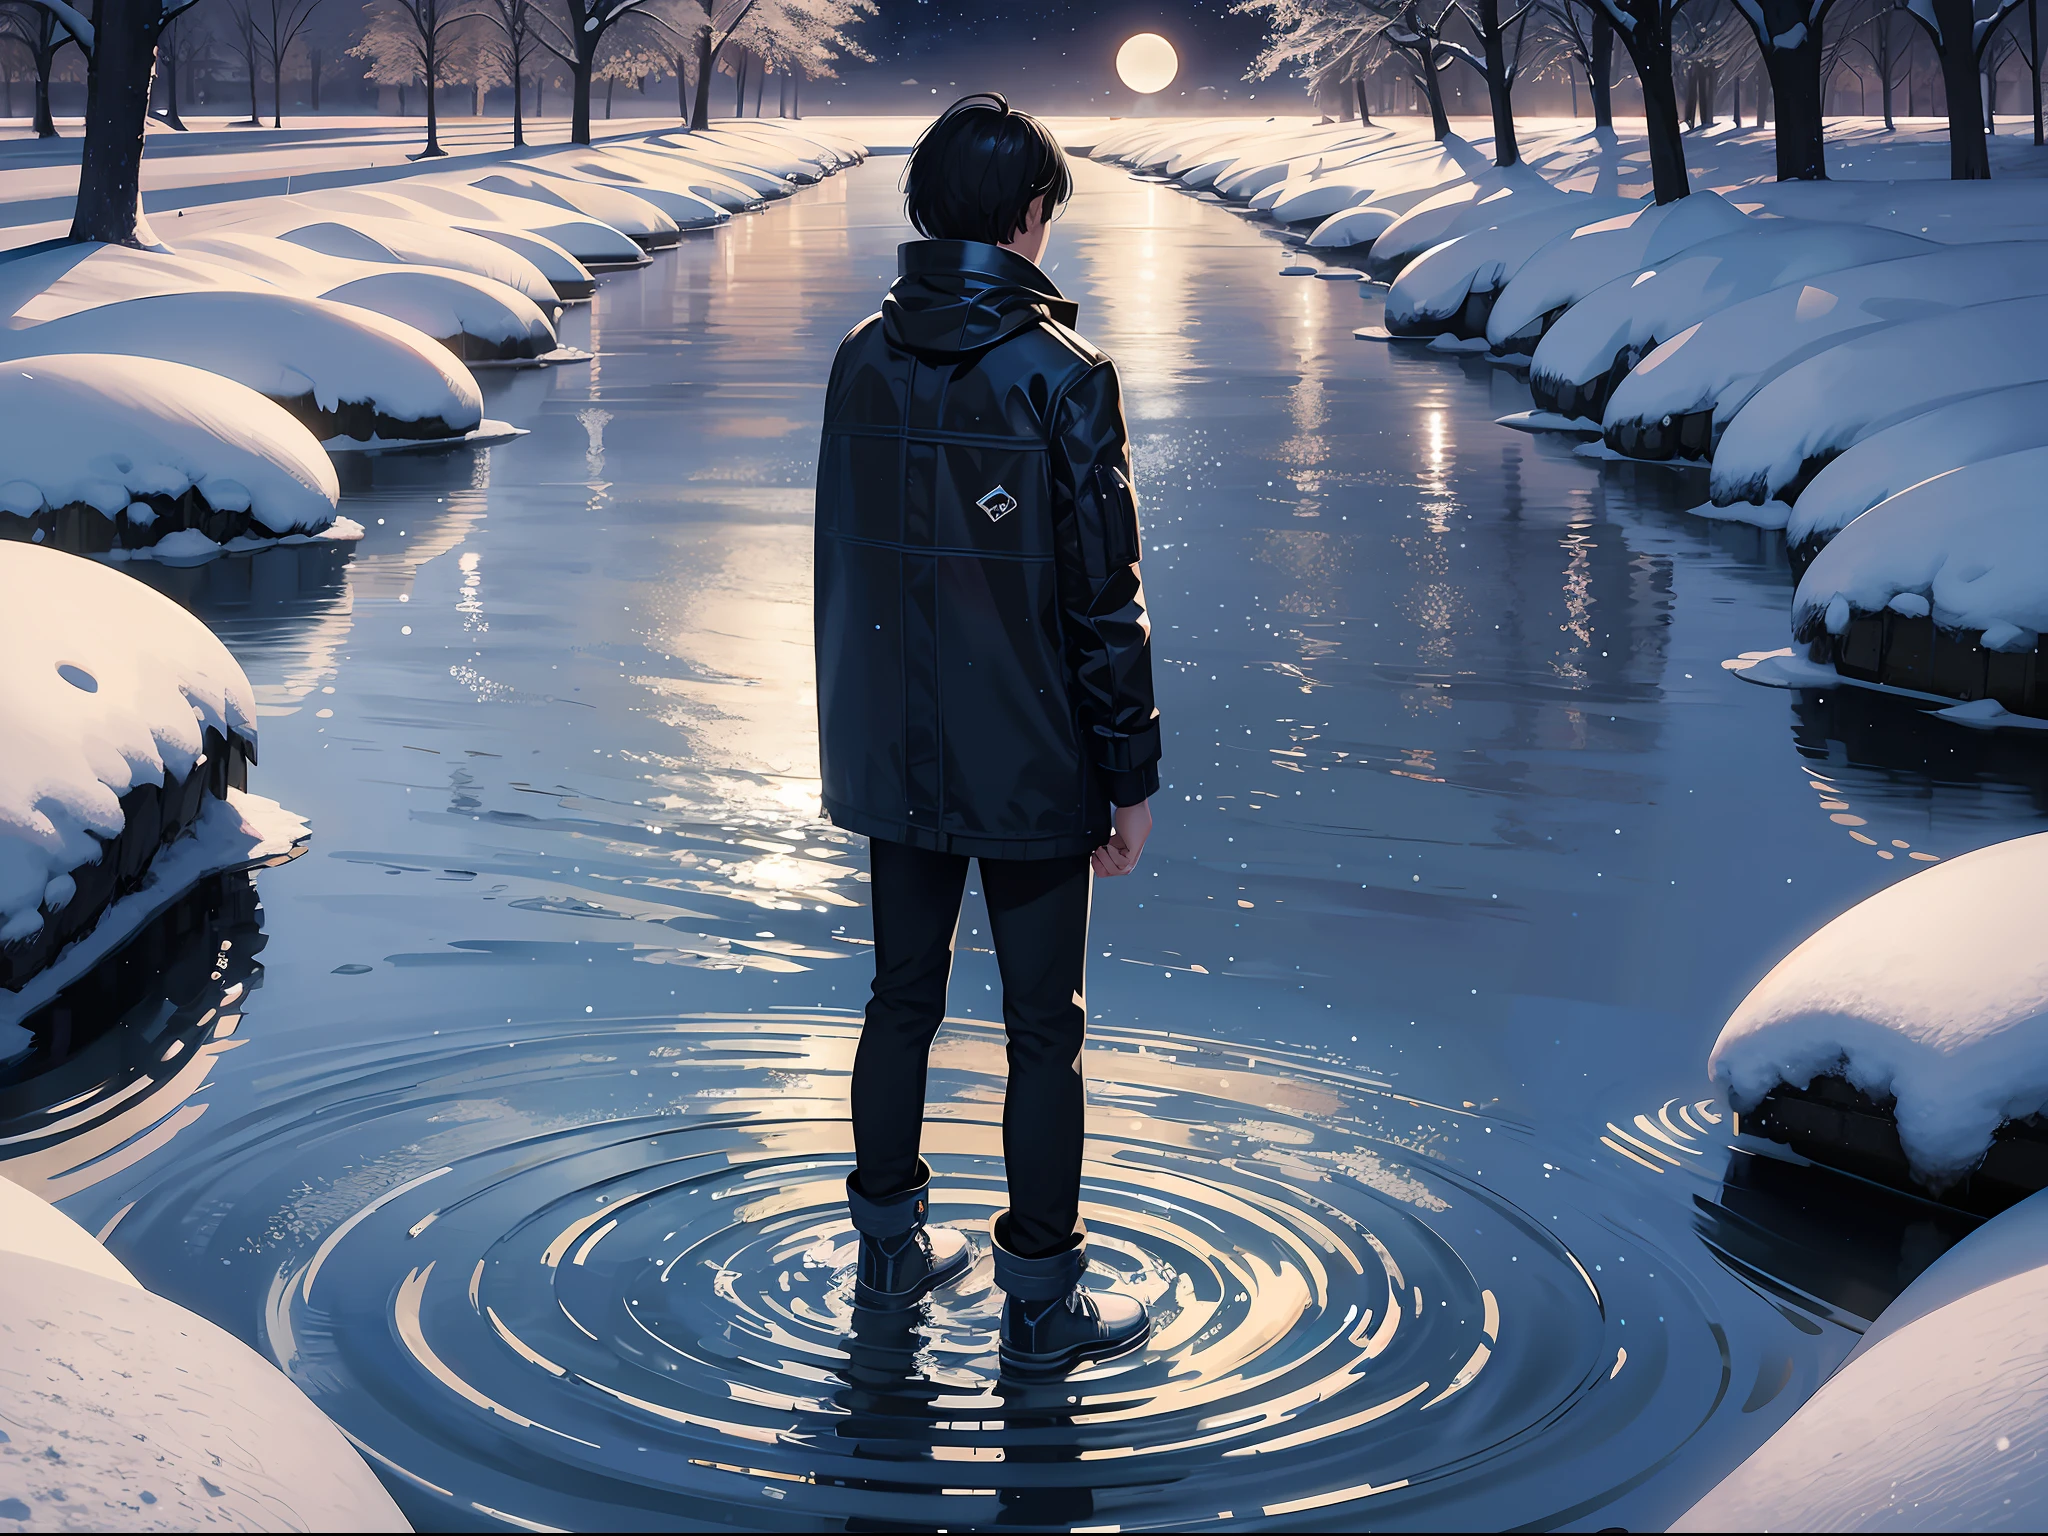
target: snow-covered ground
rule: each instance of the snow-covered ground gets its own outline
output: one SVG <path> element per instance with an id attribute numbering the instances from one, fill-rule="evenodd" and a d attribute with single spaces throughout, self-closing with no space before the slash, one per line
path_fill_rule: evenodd
<path id="1" fill-rule="evenodd" d="M 94 1237 L 33 1195 L 0 1178 L 0 1377 L 8 1386 L 0 1401 L 0 1521 L 17 1530 L 176 1531 L 222 1528 L 251 1530 L 409 1531 L 410 1526 L 358 1452 L 285 1375 L 242 1342 L 194 1313 L 146 1290 Z"/>
<path id="2" fill-rule="evenodd" d="M 1373 125 L 1274 119 L 1236 125 L 1154 118 L 1113 125 L 1093 142 L 1095 156 L 1234 199 L 1298 230 L 1306 244 L 1391 281 L 1383 332 L 1528 368 L 1536 407 L 1505 424 L 1602 436 L 1586 454 L 1710 464 L 1711 514 L 1796 532 L 1801 562 L 1838 533 L 1843 552 L 1823 559 L 1829 591 L 1802 588 L 1793 628 L 1842 669 L 1827 678 L 1914 686 L 1971 701 L 2002 687 L 2012 708 L 2048 710 L 2048 692 L 1990 657 L 2034 652 L 2048 609 L 2048 572 L 2022 486 L 2042 438 L 2027 425 L 2048 352 L 2048 154 L 2008 134 L 1992 139 L 1993 181 L 1945 181 L 1945 126 L 1927 120 L 1833 125 L 1828 183 L 1775 183 L 1770 130 L 1709 129 L 1684 135 L 1694 194 L 1662 207 L 1647 204 L 1647 153 L 1635 123 L 1609 133 L 1542 119 L 1521 128 L 1521 164 L 1496 168 L 1484 131 L 1433 142 L 1415 118 Z M 1845 652 L 1851 611 L 1870 601 L 1932 624 L 1950 644 L 1983 653 L 1962 669 L 1913 670 L 1918 642 L 1859 661 Z M 1855 476 L 1837 475 L 1811 516 L 1799 504 L 1832 462 L 1869 440 Z"/>
<path id="3" fill-rule="evenodd" d="M 1670 1528 L 1675 1531 L 2040 1530 L 2048 1519 L 2048 1335 L 2040 1321 L 2048 1301 L 2048 1192 L 1997 1217 L 1934 1262 L 1886 1309 L 1842 1367 L 1777 1433 Z"/>

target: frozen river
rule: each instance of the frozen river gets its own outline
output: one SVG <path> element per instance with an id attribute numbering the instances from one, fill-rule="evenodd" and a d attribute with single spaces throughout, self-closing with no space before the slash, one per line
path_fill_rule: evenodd
<path id="1" fill-rule="evenodd" d="M 315 841 L 294 865 L 206 889 L 41 1023 L 42 1051 L 0 1094 L 0 1170 L 62 1201 L 144 1279 L 276 1357 L 366 1449 L 418 1524 L 450 1528 L 1194 1527 L 1229 1517 L 1341 1528 L 1661 1527 L 1785 1418 L 1892 1293 L 1959 1233 L 1951 1219 L 1736 1154 L 1704 1060 L 1724 1014 L 1799 937 L 1931 858 L 2040 829 L 2048 781 L 2035 746 L 1969 733 L 1866 694 L 1805 699 L 1740 683 L 1719 662 L 1785 643 L 1788 573 L 1757 536 L 1684 516 L 1703 488 L 1676 473 L 1603 468 L 1493 422 L 1529 401 L 1512 374 L 1352 338 L 1379 315 L 1375 289 L 1285 276 L 1275 235 L 1214 204 L 1087 163 L 1047 261 L 1091 336 L 1120 359 L 1138 456 L 1167 757 L 1157 830 L 1139 876 L 1098 884 L 1091 992 L 1094 1139 L 1083 1202 L 1099 1261 L 1153 1298 L 1155 1348 L 1052 1389 L 998 1384 L 987 1268 L 914 1327 L 847 1329 L 844 1084 L 868 974 L 862 849 L 818 819 L 810 640 L 810 479 L 827 361 L 893 274 L 901 158 L 884 157 L 605 283 L 564 332 L 593 364 L 486 378 L 487 409 L 532 434 L 486 453 L 374 460 L 343 476 L 360 546 L 137 571 L 200 611 L 244 661 L 266 710 L 254 787 L 311 816 Z M 933 1084 L 940 1216 L 980 1221 L 1001 1204 L 996 966 L 971 902 Z"/>

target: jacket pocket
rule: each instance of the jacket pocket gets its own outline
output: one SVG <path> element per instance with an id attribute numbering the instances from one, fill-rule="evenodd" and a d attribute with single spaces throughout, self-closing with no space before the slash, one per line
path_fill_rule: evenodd
<path id="1" fill-rule="evenodd" d="M 1093 469 L 1093 492 L 1081 510 L 1079 533 L 1084 565 L 1091 580 L 1099 584 L 1123 569 L 1139 563 L 1141 555 L 1135 491 L 1127 475 L 1117 466 L 1100 464 Z"/>

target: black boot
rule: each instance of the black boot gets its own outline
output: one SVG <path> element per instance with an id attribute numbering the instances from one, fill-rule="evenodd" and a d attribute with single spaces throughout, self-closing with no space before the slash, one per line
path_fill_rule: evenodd
<path id="1" fill-rule="evenodd" d="M 1142 1303 L 1120 1293 L 1083 1291 L 1078 1284 L 1085 1269 L 1085 1229 L 1079 1229 L 1071 1247 L 1048 1256 L 1026 1259 L 1006 1250 L 999 1235 L 994 1240 L 995 1279 L 1007 1295 L 1001 1333 L 1001 1362 L 1005 1371 L 1018 1376 L 1056 1376 L 1071 1370 L 1085 1361 L 1110 1358 L 1140 1347 L 1149 1335 L 1149 1319 Z M 1001 1214 L 992 1225 L 992 1233 L 1000 1233 Z"/>
<path id="2" fill-rule="evenodd" d="M 854 1226 L 861 1236 L 855 1305 L 883 1310 L 909 1308 L 935 1288 L 960 1276 L 972 1261 L 972 1249 L 965 1235 L 953 1228 L 926 1226 L 930 1168 L 920 1161 L 921 1182 L 910 1188 L 877 1201 L 868 1197 L 857 1187 L 857 1174 L 847 1178 L 847 1195 Z"/>

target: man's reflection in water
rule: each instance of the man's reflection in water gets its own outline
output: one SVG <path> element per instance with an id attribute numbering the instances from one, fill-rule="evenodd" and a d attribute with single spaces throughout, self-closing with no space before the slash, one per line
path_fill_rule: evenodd
<path id="1" fill-rule="evenodd" d="M 923 1307 L 891 1312 L 856 1308 L 845 1340 L 846 1362 L 837 1371 L 843 1384 L 832 1400 L 847 1412 L 834 1429 L 840 1440 L 856 1442 L 856 1455 L 879 1463 L 932 1464 L 940 1424 L 969 1419 L 999 1427 L 1002 1461 L 963 1463 L 960 1478 L 980 1486 L 997 1485 L 1000 1510 L 993 1524 L 1001 1527 L 1060 1528 L 1086 1522 L 1096 1510 L 1092 1487 L 1082 1482 L 1081 1453 L 1086 1441 L 1076 1434 L 1072 1387 L 1064 1381 L 1018 1384 L 996 1380 L 989 1405 L 963 1406 L 961 1387 L 930 1380 L 931 1319 Z M 866 1486 L 878 1490 L 899 1487 L 908 1494 L 929 1495 L 928 1477 L 894 1477 L 880 1464 Z M 901 1523 L 870 1516 L 848 1520 L 849 1530 L 900 1529 Z"/>

